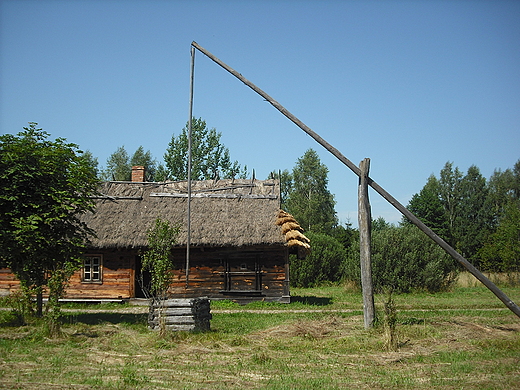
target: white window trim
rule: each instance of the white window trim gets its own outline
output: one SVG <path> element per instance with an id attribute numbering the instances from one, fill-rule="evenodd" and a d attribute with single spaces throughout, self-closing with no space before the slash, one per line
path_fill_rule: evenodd
<path id="1" fill-rule="evenodd" d="M 83 266 L 81 270 L 81 282 L 91 284 L 103 284 L 103 255 L 99 254 L 90 254 L 84 256 Z M 90 260 L 88 265 L 87 263 L 87 259 L 94 259 L 92 258 L 99 258 L 99 264 L 97 265 L 99 268 L 97 272 L 99 275 L 99 277 L 95 279 L 92 279 L 92 274 L 95 273 L 92 269 L 93 265 L 91 260 Z M 85 278 L 88 272 L 86 271 L 87 267 L 90 267 L 90 278 Z"/>

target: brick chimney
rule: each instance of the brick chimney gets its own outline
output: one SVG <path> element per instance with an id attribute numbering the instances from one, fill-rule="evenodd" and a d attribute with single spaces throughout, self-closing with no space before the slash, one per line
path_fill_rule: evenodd
<path id="1" fill-rule="evenodd" d="M 143 166 L 132 166 L 132 182 L 144 182 L 145 180 L 145 167 Z"/>

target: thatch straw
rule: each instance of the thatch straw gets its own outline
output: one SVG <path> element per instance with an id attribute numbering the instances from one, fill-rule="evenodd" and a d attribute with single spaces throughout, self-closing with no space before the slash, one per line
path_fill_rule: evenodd
<path id="1" fill-rule="evenodd" d="M 293 247 L 298 246 L 296 247 L 301 247 L 307 250 L 307 251 L 311 249 L 310 245 L 309 244 L 296 239 L 292 239 L 288 241 L 287 244 L 289 247 Z"/>
<path id="2" fill-rule="evenodd" d="M 278 193 L 279 182 L 274 180 L 258 181 L 259 180 L 229 180 L 192 182 L 192 191 L 200 193 L 206 192 L 227 194 L 270 195 L 258 198 L 191 198 L 191 241 L 194 246 L 232 246 L 237 247 L 253 245 L 285 245 L 285 240 L 280 230 L 275 224 L 279 211 L 280 199 L 271 195 Z M 106 182 L 102 184 L 99 191 L 107 197 L 96 200 L 97 205 L 95 213 L 87 213 L 81 218 L 97 233 L 97 238 L 92 239 L 92 248 L 138 248 L 147 246 L 147 230 L 152 227 L 158 217 L 180 226 L 180 232 L 177 242 L 180 247 L 186 245 L 187 237 L 187 197 L 149 196 L 153 193 L 165 194 L 184 194 L 188 191 L 186 182 L 160 183 Z"/>
<path id="3" fill-rule="evenodd" d="M 285 236 L 287 241 L 292 240 L 298 240 L 304 242 L 309 243 L 310 241 L 307 237 L 297 230 L 292 230 L 288 232 L 287 232 Z"/>
<path id="4" fill-rule="evenodd" d="M 285 222 L 281 227 L 282 234 L 286 234 L 288 232 L 292 230 L 296 230 L 303 231 L 303 230 L 299 224 L 295 222 Z"/>

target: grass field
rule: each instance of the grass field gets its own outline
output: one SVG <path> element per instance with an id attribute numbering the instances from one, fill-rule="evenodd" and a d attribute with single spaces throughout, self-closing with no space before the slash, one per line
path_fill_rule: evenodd
<path id="1" fill-rule="evenodd" d="M 0 311 L 0 389 L 323 389 L 520 389 L 520 319 L 503 307 L 502 303 L 483 287 L 458 288 L 451 292 L 435 294 L 419 293 L 396 296 L 398 351 L 385 350 L 385 331 L 382 323 L 367 332 L 363 326 L 361 295 L 338 285 L 314 289 L 292 289 L 294 302 L 288 305 L 261 303 L 239 306 L 231 302 L 212 302 L 211 333 L 174 333 L 162 338 L 156 333 L 148 331 L 146 324 L 146 308 L 124 305 L 68 306 L 65 311 L 62 337 L 54 339 L 45 338 L 37 323 L 22 327 L 13 326 L 11 313 L 7 310 Z M 520 288 L 502 288 L 514 302 L 520 302 Z M 379 314 L 385 297 L 376 295 L 376 304 Z"/>

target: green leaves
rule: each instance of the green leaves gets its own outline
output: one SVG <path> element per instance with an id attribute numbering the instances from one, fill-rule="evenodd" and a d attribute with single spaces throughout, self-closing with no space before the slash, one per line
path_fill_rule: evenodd
<path id="1" fill-rule="evenodd" d="M 456 266 L 455 261 L 413 225 L 405 225 L 401 227 L 390 226 L 373 232 L 372 237 L 372 272 L 374 289 L 379 292 L 390 291 L 397 293 L 405 293 L 417 289 L 424 289 L 431 292 L 443 290 L 452 282 Z M 359 258 L 359 241 L 348 250 L 348 256 L 342 268 L 346 279 L 360 283 Z"/>
<path id="2" fill-rule="evenodd" d="M 300 259 L 295 256 L 291 259 L 290 275 L 291 285 L 298 287 L 313 287 L 327 281 L 335 282 L 341 280 L 340 267 L 346 256 L 346 251 L 342 244 L 336 239 L 323 233 L 318 233 L 308 232 L 306 234 L 311 241 L 312 245 L 312 250 L 304 259 Z"/>
<path id="3" fill-rule="evenodd" d="M 288 193 L 286 203 L 287 211 L 291 213 L 299 223 L 303 227 L 308 231 L 326 233 L 330 234 L 337 223 L 336 213 L 334 208 L 335 204 L 334 197 L 327 188 L 328 182 L 328 170 L 326 166 L 322 164 L 317 153 L 310 148 L 298 161 L 292 172 L 290 192 Z"/>
<path id="4" fill-rule="evenodd" d="M 229 149 L 222 144 L 220 140 L 222 134 L 213 128 L 207 129 L 205 120 L 192 118 L 191 167 L 191 178 L 194 180 L 212 180 L 218 177 L 222 178 L 245 177 L 247 170 L 245 166 L 243 169 L 237 161 L 232 162 L 230 158 Z M 188 159 L 188 124 L 182 131 L 177 138 L 173 135 L 164 157 L 168 179 L 173 180 L 186 180 L 188 175 L 187 173 Z"/>
<path id="5" fill-rule="evenodd" d="M 48 133 L 36 128 L 36 122 L 31 124 L 16 136 L 8 134 L 0 137 L 0 258 L 3 266 L 10 268 L 21 282 L 29 289 L 44 286 L 55 270 L 70 266 L 77 267 L 88 236 L 93 233 L 76 217 L 80 214 L 94 209 L 94 200 L 89 196 L 96 194 L 98 183 L 94 172 L 76 145 L 61 138 L 51 141 Z"/>
<path id="6" fill-rule="evenodd" d="M 144 291 L 149 289 L 152 296 L 158 298 L 165 298 L 169 287 L 172 281 L 172 276 L 171 272 L 173 263 L 172 260 L 172 250 L 176 242 L 180 229 L 180 225 L 174 225 L 169 221 L 158 218 L 152 227 L 147 231 L 148 245 L 149 249 L 142 255 L 142 267 L 143 271 L 149 271 L 151 275 L 151 286 L 142 286 Z"/>

